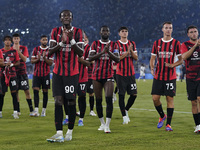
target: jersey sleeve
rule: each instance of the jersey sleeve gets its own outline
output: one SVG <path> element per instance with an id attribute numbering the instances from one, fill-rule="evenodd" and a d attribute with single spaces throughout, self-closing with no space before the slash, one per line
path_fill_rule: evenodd
<path id="1" fill-rule="evenodd" d="M 31 58 L 36 58 L 37 55 L 36 46 L 33 50 Z"/>
<path id="2" fill-rule="evenodd" d="M 181 46 L 179 41 L 178 41 L 176 49 L 176 55 L 179 56 L 181 55 Z"/>
<path id="3" fill-rule="evenodd" d="M 25 56 L 28 58 L 29 56 L 28 49 L 25 45 L 25 48 L 23 54 Z"/>
<path id="4" fill-rule="evenodd" d="M 3 57 L 3 53 L 0 49 L 0 59 L 5 59 Z"/>
<path id="5" fill-rule="evenodd" d="M 80 29 L 78 29 L 78 31 L 76 35 L 75 40 L 77 43 L 78 44 L 84 44 L 84 40 L 83 31 Z"/>
<path id="6" fill-rule="evenodd" d="M 136 53 L 137 52 L 136 43 L 133 41 L 131 42 L 133 46 L 133 51 Z"/>
<path id="7" fill-rule="evenodd" d="M 57 31 L 55 27 L 54 29 L 52 29 L 50 37 L 50 41 L 48 42 L 53 42 L 57 43 L 56 39 Z"/>
<path id="8" fill-rule="evenodd" d="M 181 46 L 181 52 L 182 54 L 188 51 L 188 49 L 186 45 L 184 44 L 186 43 L 182 43 Z"/>
<path id="9" fill-rule="evenodd" d="M 156 56 L 157 52 L 157 47 L 156 40 L 153 45 L 151 55 L 152 55 Z"/>
<path id="10" fill-rule="evenodd" d="M 84 50 L 84 59 L 87 60 L 88 60 L 89 53 L 90 47 L 91 46 L 87 45 Z"/>

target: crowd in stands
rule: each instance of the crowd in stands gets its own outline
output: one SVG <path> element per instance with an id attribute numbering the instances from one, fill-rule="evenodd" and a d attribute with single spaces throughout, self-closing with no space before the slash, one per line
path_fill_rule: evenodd
<path id="1" fill-rule="evenodd" d="M 172 21 L 174 26 L 173 37 L 183 42 L 183 41 L 187 40 L 186 30 L 187 26 L 193 24 L 198 26 L 200 15 L 199 11 L 200 9 L 200 1 L 192 0 L 155 0 L 151 1 L 147 0 L 136 1 L 130 0 L 103 0 L 99 1 L 95 0 L 54 0 L 50 1 L 44 0 L 1 0 L 0 5 L 1 12 L 0 15 L 1 20 L 0 29 L 0 38 L 2 39 L 4 35 L 11 35 L 15 32 L 20 33 L 22 38 L 21 44 L 27 46 L 31 55 L 32 49 L 40 44 L 39 40 L 41 35 L 48 35 L 49 37 L 52 28 L 60 25 L 59 18 L 59 14 L 62 10 L 67 9 L 71 10 L 73 13 L 73 25 L 82 29 L 86 32 L 89 38 L 90 44 L 95 40 L 100 39 L 99 32 L 101 25 L 109 25 L 111 32 L 111 40 L 115 41 L 119 39 L 118 32 L 118 28 L 121 26 L 127 26 L 129 29 L 129 39 L 135 41 L 137 48 L 142 51 L 138 53 L 143 55 L 142 48 L 145 52 L 145 56 L 140 56 L 146 63 L 150 56 L 146 58 L 146 55 L 151 52 L 151 48 L 154 41 L 162 36 L 161 26 L 164 21 Z M 0 41 L 0 47 L 3 47 L 3 43 Z M 144 48 L 148 48 L 145 51 Z"/>

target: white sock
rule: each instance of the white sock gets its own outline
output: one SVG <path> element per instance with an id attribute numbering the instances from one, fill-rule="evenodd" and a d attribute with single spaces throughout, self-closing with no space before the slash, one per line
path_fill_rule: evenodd
<path id="1" fill-rule="evenodd" d="M 46 108 L 42 108 L 42 112 L 46 112 Z"/>
<path id="2" fill-rule="evenodd" d="M 66 115 L 66 119 L 68 119 L 68 115 Z"/>
<path id="3" fill-rule="evenodd" d="M 38 107 L 35 107 L 35 111 L 38 112 Z"/>
<path id="4" fill-rule="evenodd" d="M 111 118 L 106 118 L 106 126 L 109 127 L 111 120 Z"/>
<path id="5" fill-rule="evenodd" d="M 99 118 L 101 123 L 101 125 L 105 125 L 105 122 L 103 117 L 101 118 Z"/>
<path id="6" fill-rule="evenodd" d="M 68 129 L 67 134 L 72 134 L 73 130 L 74 129 L 70 130 L 72 129 Z"/>
<path id="7" fill-rule="evenodd" d="M 17 111 L 14 111 L 14 114 L 17 114 Z"/>
<path id="8" fill-rule="evenodd" d="M 79 118 L 79 120 L 83 121 L 83 118 Z"/>
<path id="9" fill-rule="evenodd" d="M 63 131 L 61 130 L 57 130 L 57 134 L 62 135 L 63 135 Z"/>

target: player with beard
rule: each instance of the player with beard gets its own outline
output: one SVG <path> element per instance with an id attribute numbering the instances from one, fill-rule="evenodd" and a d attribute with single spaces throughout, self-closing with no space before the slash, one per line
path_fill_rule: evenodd
<path id="1" fill-rule="evenodd" d="M 187 28 L 187 34 L 190 39 L 191 40 L 182 43 L 181 48 L 182 55 L 184 62 L 185 60 L 186 72 L 186 83 L 188 99 L 189 100 L 191 101 L 193 118 L 196 126 L 194 133 L 199 133 L 200 131 L 200 39 L 198 39 L 199 34 L 196 26 L 194 26 L 192 25 Z"/>
<path id="2" fill-rule="evenodd" d="M 107 26 L 102 26 L 100 30 L 100 33 L 101 39 L 93 42 L 91 46 L 91 49 L 89 55 L 89 61 L 96 61 L 94 62 L 93 73 L 93 81 L 94 91 L 96 99 L 96 107 L 97 113 L 101 123 L 101 126 L 97 129 L 100 130 L 104 130 L 105 133 L 110 133 L 110 122 L 112 117 L 113 107 L 112 99 L 114 87 L 113 70 L 113 61 L 118 62 L 119 62 L 119 53 L 114 42 L 109 40 L 110 32 L 109 27 Z M 104 87 L 107 107 L 106 105 L 106 121 L 105 123 L 103 115 L 102 98 L 102 91 Z"/>
<path id="3" fill-rule="evenodd" d="M 167 131 L 173 131 L 171 127 L 171 122 L 174 110 L 174 97 L 176 93 L 176 66 L 180 65 L 183 62 L 182 59 L 180 48 L 180 42 L 173 38 L 172 39 L 172 35 L 173 27 L 171 22 L 164 22 L 163 25 L 162 30 L 163 34 L 163 38 L 160 39 L 155 41 L 153 45 L 150 62 L 151 73 L 154 77 L 152 88 L 152 92 L 151 93 L 155 108 L 160 116 L 159 121 L 157 125 L 157 128 L 161 128 L 163 125 L 166 118 L 167 118 L 167 121 L 165 129 Z M 167 115 L 164 113 L 160 99 L 161 95 L 165 95 L 166 96 L 167 106 Z M 157 57 L 157 61 L 155 73 L 154 70 L 154 66 L 156 57 Z M 177 55 L 178 59 L 175 63 L 175 56 Z"/>
<path id="4" fill-rule="evenodd" d="M 20 35 L 16 33 L 12 35 L 13 43 L 13 49 L 17 50 L 18 53 L 20 58 L 20 65 L 16 67 L 17 79 L 18 88 L 17 92 L 18 106 L 18 114 L 20 114 L 20 110 L 19 99 L 18 90 L 24 90 L 24 91 L 29 108 L 30 112 L 30 116 L 33 116 L 33 110 L 32 101 L 29 89 L 29 82 L 28 77 L 26 71 L 26 61 L 29 56 L 28 52 L 28 48 L 26 46 L 20 45 Z"/>
<path id="5" fill-rule="evenodd" d="M 48 55 L 49 53 L 49 47 L 47 46 L 48 40 L 47 36 L 46 35 L 42 35 L 40 39 L 41 45 L 37 47 L 34 48 L 32 53 L 31 62 L 33 64 L 35 64 L 34 69 L 33 80 L 32 84 L 34 95 L 34 106 L 35 104 L 34 116 L 39 116 L 39 91 L 42 85 L 43 97 L 43 106 L 41 114 L 42 118 L 46 116 L 46 109 L 48 101 L 48 89 L 50 89 L 50 66 L 52 65 L 53 61 L 53 56 Z"/>
<path id="6" fill-rule="evenodd" d="M 14 113 L 13 114 L 14 119 L 18 119 L 19 117 L 17 111 L 18 106 L 17 99 L 17 94 L 16 96 L 17 88 L 17 83 L 16 66 L 19 66 L 20 62 L 19 56 L 16 50 L 11 47 L 12 41 L 12 37 L 10 36 L 5 36 L 3 39 L 4 44 L 4 48 L 0 49 L 3 53 L 4 63 L 2 64 L 3 66 L 1 69 L 0 75 L 1 81 L 2 90 L 0 96 L 0 117 L 2 117 L 2 111 L 4 100 L 5 93 L 6 93 L 8 89 L 8 85 L 10 87 L 10 91 L 12 96 L 13 102 Z"/>
<path id="7" fill-rule="evenodd" d="M 61 142 L 68 141 L 72 140 L 72 134 L 74 126 L 76 114 L 76 95 L 78 87 L 79 73 L 78 57 L 82 57 L 84 50 L 84 37 L 81 29 L 72 26 L 72 22 L 73 16 L 71 10 L 63 10 L 59 16 L 62 26 L 58 27 L 52 29 L 50 43 L 50 55 L 55 54 L 55 64 L 53 72 L 52 85 L 53 91 L 53 95 L 55 102 L 55 118 L 56 134 L 46 141 L 53 142 Z M 68 115 L 69 117 L 68 130 L 64 139 L 63 135 L 63 127 L 62 123 L 63 117 L 63 112 L 62 105 L 67 102 L 68 108 Z"/>

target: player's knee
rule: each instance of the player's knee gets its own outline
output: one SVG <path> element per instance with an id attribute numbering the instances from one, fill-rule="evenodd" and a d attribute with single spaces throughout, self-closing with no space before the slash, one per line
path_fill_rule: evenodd
<path id="1" fill-rule="evenodd" d="M 54 97 L 55 101 L 55 105 L 63 105 L 63 97 L 61 96 L 56 96 Z"/>
<path id="2" fill-rule="evenodd" d="M 76 99 L 72 99 L 68 101 L 68 105 L 76 105 Z"/>
<path id="3" fill-rule="evenodd" d="M 193 108 L 196 107 L 197 107 L 197 101 L 200 102 L 200 101 L 196 100 L 195 100 L 191 101 L 191 103 Z"/>
<path id="4" fill-rule="evenodd" d="M 200 103 L 200 96 L 198 97 L 197 98 L 198 103 Z"/>

